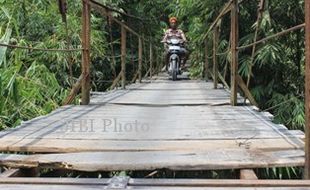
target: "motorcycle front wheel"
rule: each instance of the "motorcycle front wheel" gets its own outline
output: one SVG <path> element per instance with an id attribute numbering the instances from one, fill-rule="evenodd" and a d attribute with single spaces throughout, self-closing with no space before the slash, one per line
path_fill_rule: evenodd
<path id="1" fill-rule="evenodd" d="M 177 63 L 175 59 L 172 63 L 173 68 L 172 66 L 173 70 L 172 68 L 172 80 L 175 81 L 177 80 L 178 71 L 177 70 L 177 64 L 176 66 Z"/>
<path id="2" fill-rule="evenodd" d="M 177 71 L 175 70 L 173 70 L 172 76 L 172 80 L 175 81 L 177 80 Z"/>

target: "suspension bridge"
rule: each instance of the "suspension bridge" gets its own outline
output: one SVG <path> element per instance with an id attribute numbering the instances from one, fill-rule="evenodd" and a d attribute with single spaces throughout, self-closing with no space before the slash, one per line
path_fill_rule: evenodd
<path id="1" fill-rule="evenodd" d="M 97 2 L 92 0 L 83 0 L 83 49 L 65 51 L 83 51 L 82 73 L 63 106 L 49 114 L 24 122 L 16 128 L 0 131 L 0 165 L 9 169 L 0 174 L 0 189 L 35 189 L 40 188 L 75 189 L 206 189 L 310 189 L 310 182 L 307 177 L 309 168 L 308 162 L 308 127 L 305 133 L 298 130 L 289 130 L 283 125 L 274 123 L 272 114 L 260 110 L 242 78 L 238 74 L 238 50 L 251 47 L 270 39 L 300 29 L 306 28 L 306 55 L 307 59 L 306 80 L 310 75 L 309 66 L 310 1 L 306 0 L 306 22 L 274 35 L 258 41 L 245 47 L 238 47 L 238 4 L 243 1 L 231 0 L 225 5 L 208 32 L 214 32 L 213 64 L 211 68 L 206 58 L 204 73 L 206 77 L 211 77 L 213 81 L 199 80 L 191 80 L 185 72 L 178 81 L 171 81 L 166 73 L 160 72 L 160 65 L 156 68 L 153 64 L 153 50 L 151 45 L 149 68 L 146 73 L 142 73 L 143 45 L 145 39 L 124 23 L 111 16 L 111 10 Z M 121 26 L 122 40 L 122 70 L 113 83 L 112 90 L 105 92 L 90 92 L 90 12 L 91 8 L 110 17 Z M 231 46 L 232 60 L 230 85 L 225 80 L 217 65 L 218 22 L 226 13 L 231 13 Z M 40 170 L 94 172 L 135 171 L 148 171 L 150 174 L 144 178 L 131 178 L 127 176 L 117 176 L 110 178 L 48 178 L 40 176 Z M 238 179 L 194 179 L 161 179 L 152 177 L 158 170 L 181 171 L 210 171 L 215 170 L 238 171 Z M 254 170 L 261 168 L 279 168 L 281 167 L 305 167 L 305 180 L 259 180 Z M 139 57 L 138 71 L 129 85 L 126 79 L 126 36 L 128 32 L 138 37 Z M 70 105 L 81 88 L 81 105 Z M 309 92 L 309 85 L 307 80 L 305 92 Z M 306 109 L 310 103 L 306 101 Z"/>

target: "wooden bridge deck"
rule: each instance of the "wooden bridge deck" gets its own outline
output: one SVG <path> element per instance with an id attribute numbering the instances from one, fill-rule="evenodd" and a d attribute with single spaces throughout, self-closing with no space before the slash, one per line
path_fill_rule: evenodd
<path id="1" fill-rule="evenodd" d="M 282 125 L 272 123 L 272 118 L 270 114 L 256 111 L 254 107 L 245 105 L 235 107 L 229 106 L 229 93 L 223 89 L 213 89 L 211 83 L 195 80 L 182 80 L 175 82 L 167 80 L 165 75 L 160 75 L 154 81 L 131 85 L 125 90 L 117 90 L 106 93 L 94 93 L 91 104 L 87 106 L 66 106 L 58 109 L 49 115 L 40 117 L 24 123 L 18 128 L 0 132 L 0 151 L 28 152 L 32 155 L 0 154 L 0 165 L 15 167 L 38 167 L 61 168 L 83 171 L 147 170 L 160 169 L 164 168 L 175 170 L 196 170 L 279 167 L 286 166 L 300 166 L 304 165 L 303 136 L 302 131 L 291 131 Z M 244 101 L 240 98 L 240 102 Z"/>

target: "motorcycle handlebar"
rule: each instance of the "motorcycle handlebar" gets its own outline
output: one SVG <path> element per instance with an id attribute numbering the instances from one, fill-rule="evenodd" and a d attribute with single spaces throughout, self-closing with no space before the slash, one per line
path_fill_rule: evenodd
<path id="1" fill-rule="evenodd" d="M 189 41 L 182 41 L 184 40 L 180 41 L 180 44 L 184 45 L 184 44 L 188 42 Z M 173 44 L 168 42 L 168 41 L 161 41 L 161 43 L 168 44 Z"/>
<path id="2" fill-rule="evenodd" d="M 178 44 L 183 45 L 187 42 L 183 41 Z M 172 45 L 172 43 L 166 42 L 162 42 L 168 45 Z"/>

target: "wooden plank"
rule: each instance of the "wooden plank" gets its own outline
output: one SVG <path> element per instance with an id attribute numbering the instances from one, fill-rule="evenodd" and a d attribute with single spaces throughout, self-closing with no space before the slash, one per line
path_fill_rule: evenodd
<path id="1" fill-rule="evenodd" d="M 261 132 L 260 137 L 264 137 L 263 133 L 273 132 L 271 134 L 266 136 L 281 137 L 285 134 L 289 135 L 290 133 L 284 126 L 276 125 L 267 120 L 264 120 L 264 116 L 256 115 L 242 111 L 231 110 L 223 111 L 216 109 L 206 110 L 205 106 L 189 107 L 149 107 L 131 106 L 131 112 L 128 114 L 127 107 L 129 106 L 106 106 L 106 109 L 101 109 L 94 107 L 90 109 L 83 108 L 80 112 L 79 110 L 67 112 L 48 117 L 43 120 L 38 120 L 23 124 L 21 128 L 18 128 L 1 132 L 1 137 L 5 138 L 7 136 L 21 138 L 33 138 L 37 137 L 41 139 L 55 136 L 64 135 L 62 130 L 68 129 L 72 129 L 73 125 L 77 130 L 68 130 L 66 135 L 77 134 L 78 130 L 81 125 L 79 122 L 87 122 L 89 129 L 92 126 L 94 130 L 101 133 L 101 135 L 106 136 L 101 132 L 104 128 L 104 121 L 109 120 L 114 123 L 106 124 L 109 130 L 114 128 L 112 124 L 133 122 L 138 121 L 141 123 L 149 124 L 149 129 L 154 130 L 158 132 L 166 126 L 170 126 L 169 130 L 172 134 L 176 128 L 184 131 L 178 134 L 187 133 L 195 134 L 189 130 L 198 130 L 194 133 L 210 134 L 210 138 L 215 137 L 222 131 L 225 136 L 236 136 L 242 139 L 242 136 L 237 136 L 243 134 L 255 134 Z M 178 113 L 178 114 L 175 118 L 179 120 L 177 126 L 173 121 L 174 118 L 170 118 L 164 115 L 170 111 Z M 153 123 L 152 116 L 155 112 L 161 119 Z M 215 133 L 205 133 L 206 130 L 211 130 Z M 187 113 L 187 111 L 192 111 L 192 114 Z M 231 135 L 226 132 L 231 130 Z M 106 115 L 103 119 L 101 115 Z M 71 136 L 64 136 L 64 138 L 69 137 Z M 135 115 L 139 113 L 139 117 Z M 248 136 L 243 137 L 248 139 Z M 197 136 L 201 138 L 201 135 Z"/>
<path id="2" fill-rule="evenodd" d="M 186 118 L 180 120 L 176 126 L 173 119 L 160 120 L 152 122 L 151 117 L 145 118 L 128 117 L 118 116 L 118 118 L 113 118 L 116 117 L 112 115 L 105 118 L 90 119 L 84 118 L 75 119 L 69 120 L 59 121 L 54 124 L 43 124 L 31 125 L 27 127 L 14 130 L 9 130 L 0 132 L 1 140 L 12 139 L 32 139 L 55 138 L 72 139 L 86 138 L 99 137 L 97 139 L 105 139 L 108 135 L 112 135 L 109 139 L 119 135 L 120 139 L 128 137 L 131 139 L 148 139 L 153 131 L 153 137 L 147 140 L 156 139 L 194 139 L 261 139 L 276 138 L 281 139 L 290 138 L 303 138 L 303 132 L 299 131 L 299 135 L 284 128 L 280 128 L 281 126 L 269 124 L 270 123 L 263 124 L 258 120 L 254 121 L 248 120 L 244 120 L 239 122 L 233 123 L 233 115 L 213 120 L 209 117 L 199 118 L 195 119 L 195 118 L 190 119 L 190 115 L 186 116 Z M 210 118 L 209 123 L 204 123 L 204 118 L 206 119 Z M 151 109 L 146 112 L 151 114 L 153 109 Z M 222 121 L 219 119 L 230 119 L 226 121 Z M 148 136 L 143 138 L 143 134 Z M 160 111 L 164 109 L 156 109 Z M 224 127 L 219 127 L 220 124 Z M 189 124 L 194 123 L 194 125 Z"/>
<path id="3" fill-rule="evenodd" d="M 8 184 L 10 185 L 2 185 L 0 188 L 8 189 L 13 190 L 21 190 L 19 189 L 28 190 L 41 189 L 45 189 L 50 188 L 48 189 L 67 190 L 76 190 L 87 189 L 102 190 L 104 187 L 97 185 L 85 185 L 77 186 L 73 184 L 74 185 L 50 185 L 50 186 L 43 184 L 33 186 L 31 185 L 16 184 L 18 185 L 12 184 Z M 158 186 L 142 186 L 134 187 L 136 186 L 131 187 L 131 186 L 128 188 L 132 189 L 147 190 L 151 189 L 160 190 L 162 189 L 175 190 L 191 189 L 196 190 L 213 190 L 216 188 L 212 187 L 192 187 L 188 185 L 186 186 L 177 186 L 173 187 L 169 186 L 160 186 L 156 185 Z M 230 190 L 228 189 L 237 190 L 239 189 L 244 190 L 259 190 L 266 189 L 268 188 L 264 187 L 223 187 L 219 186 L 215 189 L 222 190 Z M 269 190 L 280 190 L 278 189 L 285 190 L 305 190 L 309 188 L 301 187 L 296 188 L 290 187 L 278 187 L 276 188 L 269 188 L 267 189 Z"/>
<path id="4" fill-rule="evenodd" d="M 156 190 L 161 189 L 178 190 L 188 189 L 203 190 L 215 190 L 213 189 L 220 190 L 257 190 L 261 190 L 265 189 L 272 190 L 305 190 L 305 187 L 294 188 L 292 187 L 277 187 L 273 188 L 259 187 L 223 187 L 219 186 L 215 187 L 192 187 L 188 186 L 184 187 L 177 187 L 179 186 L 174 187 L 166 186 L 162 186 L 158 187 L 158 186 L 153 187 L 145 186 L 141 186 L 137 187 L 133 187 L 133 189 L 140 189 L 147 190 L 151 188 Z"/>
<path id="5" fill-rule="evenodd" d="M 152 123 L 152 118 L 146 114 L 150 114 L 154 111 L 167 111 L 167 108 L 156 108 L 146 110 L 146 113 L 139 118 L 132 114 L 125 115 L 124 108 L 121 109 L 122 113 L 119 114 L 115 113 L 116 109 L 110 110 L 114 112 L 102 118 L 99 118 L 101 114 L 109 113 L 106 111 L 102 111 L 98 110 L 99 113 L 95 114 L 88 114 L 84 117 L 78 118 L 79 114 L 73 113 L 74 115 L 70 118 L 61 117 L 64 121 L 51 119 L 46 120 L 40 123 L 39 121 L 28 124 L 23 124 L 23 127 L 0 132 L 1 137 L 5 138 L 26 136 L 24 138 L 45 137 L 38 134 L 56 134 L 60 132 L 75 133 L 79 132 L 80 127 L 89 128 L 88 133 L 91 129 L 96 130 L 107 131 L 114 128 L 116 124 L 134 124 L 136 120 L 140 125 L 145 124 L 148 130 L 161 130 L 169 126 L 172 129 L 167 129 L 168 131 L 172 131 L 176 129 L 184 130 L 184 132 L 191 130 L 198 130 L 197 133 L 202 133 L 206 130 L 213 130 L 214 133 L 210 132 L 209 134 L 217 135 L 220 131 L 236 133 L 239 131 L 242 133 L 253 132 L 257 132 L 261 131 L 262 133 L 259 137 L 264 137 L 263 133 L 271 132 L 273 133 L 265 137 L 273 136 L 277 137 L 277 135 L 282 137 L 285 134 L 292 136 L 303 136 L 303 134 L 300 130 L 298 135 L 293 131 L 292 132 L 283 126 L 274 124 L 269 121 L 262 122 L 259 118 L 237 117 L 241 120 L 235 123 L 233 118 L 238 114 L 226 115 L 230 112 L 222 112 L 217 119 L 213 112 L 205 112 L 213 115 L 207 115 L 201 118 L 193 116 L 191 119 L 192 114 L 180 114 L 177 118 L 181 120 L 175 125 L 172 118 L 165 118 Z M 137 113 L 142 110 L 136 108 L 132 110 Z M 204 119 L 211 119 L 206 124 Z M 155 114 L 158 116 L 162 116 L 164 114 Z M 177 106 L 171 110 L 177 110 Z M 189 124 L 193 122 L 193 126 Z M 222 128 L 218 126 L 222 124 Z M 70 117 L 67 113 L 66 116 Z M 120 129 L 118 132 L 122 132 Z M 134 131 L 138 133 L 140 131 Z M 194 110 L 193 108 L 189 110 Z M 222 119 L 226 121 L 221 121 Z"/>
<path id="6" fill-rule="evenodd" d="M 0 174 L 0 178 L 17 177 L 37 177 L 39 176 L 39 172 L 38 168 L 21 168 L 17 169 L 11 168 Z"/>
<path id="7" fill-rule="evenodd" d="M 176 187 L 180 186 L 199 187 L 214 187 L 212 188 L 221 187 L 231 187 L 229 188 L 236 187 L 238 188 L 253 187 L 257 188 L 262 187 L 266 188 L 277 187 L 290 187 L 294 188 L 303 187 L 307 187 L 310 185 L 310 181 L 308 180 L 236 180 L 222 179 L 218 180 L 214 179 L 130 179 L 129 181 L 129 185 L 134 185 L 138 186 L 142 185 L 147 186 L 176 186 Z"/>
<path id="8" fill-rule="evenodd" d="M 22 173 L 20 169 L 9 169 L 7 170 L 2 173 L 0 173 L 0 178 L 14 177 L 18 177 L 22 175 Z"/>
<path id="9" fill-rule="evenodd" d="M 109 183 L 105 189 L 110 189 L 108 190 L 115 189 L 127 189 L 127 186 L 130 179 L 128 176 L 120 176 L 116 177 L 116 176 L 112 178 L 109 181 Z"/>
<path id="10" fill-rule="evenodd" d="M 66 119 L 66 121 L 72 120 L 77 118 L 77 116 L 81 116 L 81 118 L 87 117 L 89 118 L 92 116 L 97 117 L 101 114 L 107 114 L 107 117 L 112 116 L 135 118 L 134 111 L 138 112 L 144 110 L 148 113 L 155 111 L 169 111 L 170 109 L 173 111 L 177 111 L 181 115 L 176 115 L 176 117 L 182 119 L 182 117 L 187 117 L 183 120 L 190 119 L 188 120 L 196 119 L 201 120 L 205 119 L 209 119 L 213 121 L 215 120 L 224 124 L 227 124 L 228 120 L 234 120 L 234 122 L 247 124 L 247 122 L 254 122 L 253 127 L 254 124 L 265 125 L 268 129 L 267 123 L 271 125 L 276 126 L 280 128 L 284 128 L 286 127 L 271 122 L 270 118 L 263 113 L 255 111 L 250 108 L 246 106 L 242 106 L 234 108 L 228 105 L 214 106 L 210 105 L 198 104 L 191 105 L 181 104 L 168 104 L 164 105 L 158 104 L 147 104 L 143 106 L 143 102 L 130 103 L 126 104 L 126 102 L 122 103 L 115 102 L 101 105 L 93 105 L 86 107 L 78 106 L 67 109 L 66 110 L 60 109 L 57 110 L 58 113 L 53 114 L 40 118 L 35 119 L 27 122 L 23 122 L 21 126 L 28 127 L 40 125 L 45 125 L 52 121 L 65 124 L 65 122 L 58 119 Z M 144 114 L 140 116 L 143 120 L 145 118 L 152 119 L 151 115 Z M 172 120 L 174 118 L 164 117 L 160 121 Z M 133 110 L 133 112 L 125 112 L 129 105 Z M 192 111 L 197 110 L 197 113 L 187 112 L 186 113 L 186 109 Z M 19 127 L 15 129 L 9 129 L 6 131 L 18 131 Z M 203 115 L 203 113 L 207 113 L 209 115 Z M 47 122 L 41 122 L 42 120 Z M 223 129 L 220 126 L 219 129 Z M 226 119 L 222 121 L 222 119 Z"/>
<path id="11" fill-rule="evenodd" d="M 69 185 L 63 184 L 65 185 L 57 185 L 59 184 L 53 185 L 39 184 L 34 185 L 30 184 L 2 184 L 0 187 L 1 189 L 14 190 L 33 190 L 42 189 L 61 190 L 80 190 L 87 189 L 98 190 L 102 190 L 104 187 L 97 185 L 74 185 L 76 184 Z"/>
<path id="12" fill-rule="evenodd" d="M 94 172 L 96 171 L 149 170 L 160 169 L 183 170 L 213 170 L 236 169 L 277 167 L 298 166 L 304 166 L 304 154 L 303 150 L 271 151 L 266 152 L 257 150 L 223 149 L 222 150 L 202 151 L 204 152 L 192 151 L 172 151 L 160 152 L 156 151 L 140 152 L 91 152 L 77 153 L 55 154 L 18 155 L 10 154 L 0 154 L 0 163 L 2 166 L 23 168 L 46 168 L 63 169 Z"/>
<path id="13" fill-rule="evenodd" d="M 13 139 L 1 140 L 0 151 L 23 152 L 54 153 L 86 152 L 125 151 L 190 151 L 188 150 L 197 151 L 208 151 L 226 148 L 237 149 L 249 149 L 254 150 L 256 149 L 264 151 L 284 150 L 293 149 L 303 149 L 303 144 L 293 144 L 284 139 L 256 139 L 220 140 L 156 140 L 135 140 L 137 141 L 129 140 L 88 140 L 84 138 L 82 139 L 77 139 L 73 140 L 69 139 L 42 139 L 38 140 L 34 139 Z"/>
<path id="14" fill-rule="evenodd" d="M 185 123 L 179 125 L 179 128 L 173 124 L 173 120 L 161 121 L 157 121 L 153 123 L 147 123 L 152 121 L 151 120 L 141 119 L 142 120 L 122 119 L 108 119 L 87 120 L 87 119 L 68 121 L 68 124 L 58 125 L 58 127 L 50 128 L 46 129 L 43 124 L 38 126 L 39 131 L 33 132 L 34 126 L 29 130 L 20 130 L 9 132 L 9 131 L 1 133 L 3 140 L 10 139 L 42 139 L 47 138 L 47 139 L 63 137 L 63 139 L 72 139 L 87 138 L 87 134 L 90 141 L 93 136 L 93 139 L 104 139 L 110 135 L 111 135 L 109 139 L 117 138 L 118 134 L 122 140 L 127 137 L 130 139 L 145 139 L 149 140 L 156 139 L 184 140 L 203 139 L 211 140 L 226 139 L 267 139 L 272 138 L 276 139 L 295 138 L 303 138 L 303 133 L 299 130 L 300 136 L 286 129 L 272 128 L 268 128 L 264 125 L 256 126 L 251 125 L 250 121 L 245 124 L 245 122 L 235 123 L 225 128 L 218 128 L 218 124 L 224 124 L 223 122 L 212 121 L 208 123 L 210 125 L 203 124 L 203 120 L 195 123 L 195 126 L 188 126 L 191 122 L 195 122 L 194 120 L 184 120 Z M 165 131 L 163 131 L 169 127 L 172 129 Z M 244 124 L 245 129 L 242 128 L 241 124 Z M 154 133 L 152 138 L 150 133 Z M 224 123 L 228 125 L 229 121 Z M 143 135 L 147 135 L 147 137 L 143 137 Z M 170 139 L 168 135 L 172 135 Z M 180 131 L 174 131 L 178 129 Z"/>
<path id="15" fill-rule="evenodd" d="M 58 123 L 54 125 L 56 127 L 49 127 L 49 125 L 40 125 L 24 130 L 7 131 L 1 133 L 1 141 L 12 139 L 33 139 L 33 142 L 29 146 L 43 139 L 64 139 L 79 140 L 83 139 L 88 140 L 168 140 L 238 140 L 265 139 L 284 139 L 293 144 L 301 144 L 300 137 L 290 133 L 287 129 L 276 128 L 279 126 L 266 125 L 256 126 L 250 123 L 252 121 L 238 123 L 229 125 L 230 121 L 226 121 L 226 123 L 215 121 L 205 124 L 203 120 L 196 121 L 191 119 L 185 118 L 176 125 L 174 120 L 168 120 L 164 121 L 160 120 L 151 122 L 153 121 L 151 119 L 125 118 L 120 118 L 114 119 L 113 116 L 111 118 L 95 119 L 78 119 L 70 121 L 59 121 L 64 123 Z M 225 126 L 227 128 L 218 128 L 219 125 Z M 195 126 L 191 125 L 195 121 Z M 162 115 L 155 115 L 159 117 Z M 153 112 L 147 112 L 151 114 Z M 243 127 L 247 129 L 242 129 Z"/>
<path id="16" fill-rule="evenodd" d="M 233 129 L 250 130 L 254 130 L 258 129 L 267 130 L 272 130 L 271 126 L 274 127 L 285 130 L 285 126 L 272 123 L 270 119 L 261 114 L 244 110 L 236 109 L 220 109 L 216 106 L 199 105 L 195 106 L 171 105 L 163 106 L 154 104 L 149 106 L 148 105 L 132 104 L 115 104 L 106 105 L 104 109 L 97 106 L 93 106 L 83 109 L 73 109 L 61 112 L 64 114 L 51 115 L 39 120 L 35 120 L 23 123 L 21 128 L 10 129 L 0 132 L 4 134 L 10 132 L 14 134 L 18 134 L 21 131 L 31 130 L 32 127 L 37 129 L 49 126 L 59 128 L 59 125 L 66 126 L 75 120 L 80 121 L 93 119 L 100 123 L 104 119 L 112 119 L 116 117 L 121 120 L 131 120 L 133 121 L 137 119 L 142 121 L 151 122 L 152 118 L 151 113 L 154 112 L 159 115 L 164 116 L 164 113 L 157 113 L 160 112 L 178 111 L 178 115 L 174 117 L 187 124 L 190 124 L 187 122 L 196 122 L 192 125 L 187 125 L 180 123 L 183 127 L 194 129 L 192 128 L 208 128 L 210 123 L 210 127 L 215 127 L 219 130 L 225 130 L 233 126 L 237 126 Z M 168 117 L 164 117 L 153 124 L 159 123 L 172 122 L 174 118 Z M 126 113 L 126 109 L 130 106 L 133 111 L 129 113 Z M 134 114 L 144 111 L 145 109 L 145 113 L 141 114 L 141 118 Z M 197 114 L 193 113 L 187 113 L 186 110 L 193 111 L 197 110 Z M 168 124 L 175 127 L 173 128 L 180 128 L 180 125 Z M 100 118 L 101 114 L 106 114 L 106 116 Z M 218 124 L 225 125 L 219 128 Z M 208 122 L 203 123 L 203 121 L 208 119 Z M 203 113 L 207 114 L 209 115 L 203 115 Z M 245 126 L 243 129 L 241 125 Z M 219 107 L 225 107 L 224 105 Z M 50 129 L 44 129 L 49 131 Z"/>
<path id="17" fill-rule="evenodd" d="M 170 105 L 175 104 L 205 104 L 214 105 L 225 104 L 229 104 L 229 93 L 223 90 L 218 92 L 211 90 L 203 83 L 194 83 L 196 82 L 191 83 L 187 82 L 188 83 L 181 83 L 177 84 L 171 83 L 155 83 L 149 84 L 147 89 L 144 88 L 134 89 L 128 93 L 124 96 L 117 98 L 122 100 L 120 101 L 116 100 L 110 103 L 134 103 L 138 102 L 142 104 L 166 104 Z M 239 101 L 242 101 L 241 96 Z M 179 97 L 182 95 L 184 97 Z"/>
<path id="18" fill-rule="evenodd" d="M 220 190 L 229 189 L 240 189 L 244 190 L 265 189 L 279 189 L 283 190 L 292 189 L 309 189 L 310 183 L 308 180 L 240 180 L 218 180 L 190 179 L 135 179 L 131 178 L 128 182 L 128 188 L 133 189 L 209 189 L 222 189 Z M 68 189 L 101 189 L 107 186 L 110 179 L 106 179 L 74 178 L 4 178 L 0 180 L 0 188 L 21 189 L 43 189 L 47 188 Z"/>
<path id="19" fill-rule="evenodd" d="M 247 180 L 256 180 L 258 179 L 254 171 L 255 170 L 249 169 L 241 169 L 240 172 L 240 179 Z"/>
<path id="20" fill-rule="evenodd" d="M 0 178 L 0 184 L 24 184 L 37 185 L 41 184 L 50 185 L 57 185 L 55 184 L 64 185 L 101 185 L 103 186 L 108 184 L 110 179 L 108 178 L 100 178 L 102 179 L 94 178 L 54 178 L 48 177 L 50 178 L 42 177 L 14 177 L 10 178 Z"/>

